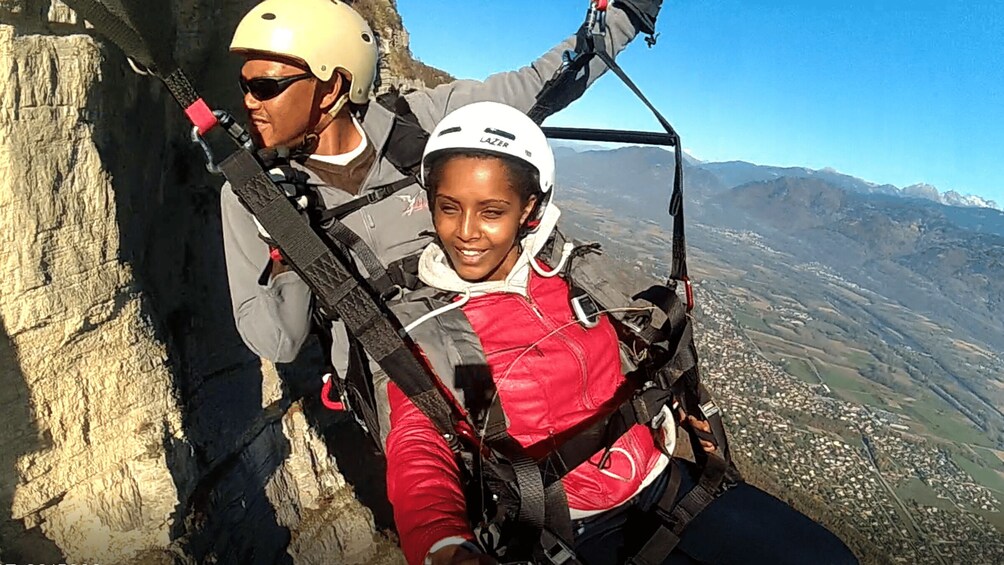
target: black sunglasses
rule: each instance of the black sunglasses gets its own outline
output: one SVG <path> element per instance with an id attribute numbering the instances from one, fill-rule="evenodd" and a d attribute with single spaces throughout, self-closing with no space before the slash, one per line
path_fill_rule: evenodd
<path id="1" fill-rule="evenodd" d="M 245 79 L 242 74 L 239 78 L 240 88 L 245 95 L 250 93 L 252 97 L 259 101 L 265 101 L 277 97 L 288 88 L 292 84 L 301 80 L 313 77 L 312 73 L 304 73 L 302 74 L 285 77 L 258 77 L 250 79 Z"/>

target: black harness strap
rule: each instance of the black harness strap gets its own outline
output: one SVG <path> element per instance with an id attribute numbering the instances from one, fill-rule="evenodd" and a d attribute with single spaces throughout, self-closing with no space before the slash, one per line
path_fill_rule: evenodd
<path id="1" fill-rule="evenodd" d="M 354 252 L 366 270 L 369 283 L 382 299 L 386 299 L 395 294 L 395 285 L 386 269 L 369 246 L 353 231 L 338 220 L 332 218 L 325 228 L 325 232 L 336 241 Z"/>
<path id="2" fill-rule="evenodd" d="M 490 466 L 504 476 L 509 474 L 499 467 L 509 466 L 517 488 L 518 501 L 504 501 L 517 507 L 519 522 L 529 528 L 539 530 L 544 527 L 546 515 L 546 493 L 540 472 L 534 460 L 526 455 L 524 448 L 508 432 L 508 422 L 502 409 L 490 370 L 486 365 L 479 365 L 484 370 L 474 371 L 471 366 L 465 366 L 466 371 L 457 371 L 457 385 L 464 391 L 465 405 L 479 434 L 487 447 L 501 456 L 500 461 Z"/>
<path id="3" fill-rule="evenodd" d="M 386 199 L 401 190 L 419 182 L 416 176 L 409 176 L 391 183 L 368 190 L 364 195 L 332 208 L 323 210 L 318 216 L 321 226 L 325 227 L 330 220 L 340 220 L 353 213 L 365 207 Z"/>
<path id="4" fill-rule="evenodd" d="M 681 538 L 669 527 L 664 523 L 659 525 L 656 531 L 643 546 L 641 550 L 626 562 L 630 565 L 661 565 L 679 542 Z M 662 496 L 658 502 L 656 508 L 657 513 L 673 507 L 682 481 L 681 470 L 674 467 L 671 471 L 670 480 Z"/>
<path id="5" fill-rule="evenodd" d="M 420 363 L 405 340 L 367 291 L 345 265 L 307 224 L 293 205 L 275 185 L 254 156 L 246 150 L 240 149 L 224 160 L 220 166 L 239 199 L 281 245 L 283 253 L 290 265 L 311 288 L 321 308 L 326 312 L 338 315 L 344 322 L 349 332 L 362 343 L 368 353 L 445 436 L 455 434 L 455 412 L 440 392 L 427 368 Z"/>
<path id="6" fill-rule="evenodd" d="M 638 553 L 627 561 L 631 565 L 660 565 L 679 543 L 681 534 L 689 523 L 718 496 L 730 465 L 725 459 L 716 455 L 709 454 L 699 481 L 679 502 L 675 502 L 681 479 L 678 475 L 683 471 L 676 469 L 672 470 L 671 483 L 656 506 L 656 512 L 663 522 Z"/>
<path id="7" fill-rule="evenodd" d="M 128 56 L 133 58 L 148 69 L 152 71 L 158 68 L 168 68 L 172 65 L 170 60 L 165 61 L 162 53 L 158 53 L 151 49 L 144 37 L 135 26 L 126 7 L 119 0 L 70 0 L 65 3 L 79 14 L 116 45 Z M 189 104 L 182 104 L 183 108 Z"/>
<path id="8" fill-rule="evenodd" d="M 184 108 L 189 107 L 199 99 L 199 95 L 185 74 L 179 68 L 162 78 L 163 82 L 177 102 Z"/>
<path id="9" fill-rule="evenodd" d="M 668 134 L 674 138 L 675 160 L 675 166 L 674 185 L 669 207 L 669 214 L 674 217 L 673 254 L 673 260 L 670 279 L 680 281 L 688 281 L 688 274 L 686 262 L 686 252 L 683 209 L 683 153 L 679 135 L 672 126 L 653 105 L 610 55 L 606 51 L 605 43 L 600 36 L 599 40 L 594 39 L 593 43 L 596 50 L 596 54 L 629 88 L 650 110 Z"/>
<path id="10" fill-rule="evenodd" d="M 477 376 L 465 375 L 463 383 L 458 382 L 465 391 L 465 403 L 472 416 L 478 431 L 483 431 L 483 443 L 498 455 L 498 462 L 488 466 L 505 477 L 508 473 L 499 466 L 509 466 L 517 488 L 516 492 L 517 500 L 505 500 L 503 504 L 515 505 L 520 530 L 519 539 L 513 540 L 523 547 L 510 549 L 530 554 L 547 531 L 547 536 L 570 541 L 573 536 L 566 494 L 560 480 L 547 480 L 540 463 L 528 455 L 525 449 L 508 431 L 508 423 L 491 373 L 486 368 L 483 374 Z"/>
<path id="11" fill-rule="evenodd" d="M 420 259 L 420 255 L 410 255 L 391 263 L 387 268 L 388 274 L 394 283 L 402 288 L 412 290 L 416 289 L 423 284 L 418 277 L 418 266 Z"/>
<path id="12" fill-rule="evenodd" d="M 165 14 L 161 12 L 151 15 L 151 10 L 167 10 L 159 3 L 113 0 L 70 0 L 65 3 L 121 49 L 129 58 L 134 69 L 138 70 L 136 64 L 145 67 L 144 71 L 160 79 L 202 135 L 217 125 L 219 119 L 198 94 L 187 77 L 173 59 L 171 47 L 163 41 L 151 42 L 150 38 L 164 39 L 158 17 Z"/>
<path id="13" fill-rule="evenodd" d="M 379 436 L 380 423 L 378 414 L 376 410 L 376 399 L 374 393 L 368 365 L 357 344 L 355 338 L 349 336 L 350 343 L 349 352 L 349 363 L 345 380 L 346 392 L 348 396 L 350 409 L 358 412 L 368 433 Z M 374 441 L 382 454 L 385 448 L 380 441 Z M 326 356 L 330 356 L 331 344 L 327 344 Z M 338 378 L 336 375 L 331 378 Z"/>
<path id="14" fill-rule="evenodd" d="M 546 514 L 546 494 L 541 475 L 536 463 L 522 452 L 522 446 L 507 434 L 507 439 L 497 438 L 492 441 L 488 442 L 492 449 L 505 456 L 512 468 L 515 476 L 519 494 L 518 511 L 518 519 L 520 523 L 539 531 L 545 526 Z"/>

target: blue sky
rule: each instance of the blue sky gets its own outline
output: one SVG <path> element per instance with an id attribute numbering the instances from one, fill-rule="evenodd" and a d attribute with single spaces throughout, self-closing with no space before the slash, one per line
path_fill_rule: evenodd
<path id="1" fill-rule="evenodd" d="M 828 167 L 872 181 L 902 186 L 924 181 L 945 190 L 977 194 L 1004 203 L 1004 87 L 1004 2 L 981 0 L 908 1 L 666 0 L 658 25 L 659 43 L 650 51 L 639 38 L 618 61 L 677 128 L 689 153 L 703 160 L 743 160 L 769 165 Z M 587 0 L 559 0 L 506 2 L 477 0 L 398 0 L 398 6 L 411 37 L 412 52 L 421 60 L 463 78 L 477 78 L 526 65 L 576 29 L 583 19 Z M 547 125 L 655 129 L 659 126 L 612 74 L 606 75 L 577 103 L 547 121 Z"/>

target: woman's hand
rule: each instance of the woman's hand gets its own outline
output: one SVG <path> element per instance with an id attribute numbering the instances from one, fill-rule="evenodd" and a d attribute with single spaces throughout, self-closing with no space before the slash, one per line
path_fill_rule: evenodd
<path id="1" fill-rule="evenodd" d="M 697 418 L 691 415 L 686 417 L 686 424 L 695 429 L 708 434 L 712 434 L 711 428 L 709 422 Z M 712 453 L 716 451 L 716 447 L 714 443 L 702 438 L 699 441 L 702 448 L 706 453 Z"/>
<path id="2" fill-rule="evenodd" d="M 489 555 L 473 552 L 458 544 L 444 547 L 431 554 L 429 562 L 433 565 L 497 565 L 497 561 Z"/>

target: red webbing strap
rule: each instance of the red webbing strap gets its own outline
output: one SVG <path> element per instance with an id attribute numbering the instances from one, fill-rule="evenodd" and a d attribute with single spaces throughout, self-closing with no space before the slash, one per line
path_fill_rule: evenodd
<path id="1" fill-rule="evenodd" d="M 199 134 L 203 135 L 217 125 L 218 121 L 213 112 L 202 98 L 200 98 L 183 110 L 193 125 L 198 128 Z"/>
<path id="2" fill-rule="evenodd" d="M 183 109 L 190 122 L 197 127 L 200 134 L 204 134 L 217 125 L 218 121 L 213 112 L 206 103 L 199 95 L 185 74 L 179 67 L 168 74 L 160 77 L 163 82 L 177 102 Z"/>

